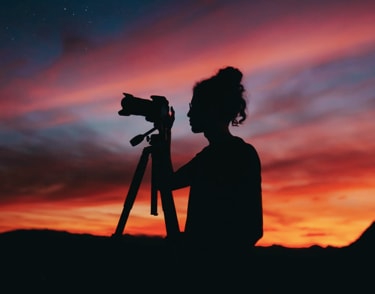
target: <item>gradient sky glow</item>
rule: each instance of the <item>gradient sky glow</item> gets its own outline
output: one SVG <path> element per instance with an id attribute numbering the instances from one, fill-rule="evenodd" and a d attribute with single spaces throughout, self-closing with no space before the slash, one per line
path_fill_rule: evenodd
<path id="1" fill-rule="evenodd" d="M 186 116 L 194 82 L 213 75 L 222 66 L 233 65 L 242 70 L 249 103 L 249 117 L 243 126 L 231 129 L 234 134 L 241 136 L 256 147 L 262 160 L 263 176 L 264 236 L 257 245 L 278 244 L 291 247 L 318 245 L 344 246 L 355 240 L 375 219 L 375 136 L 374 128 L 375 106 L 375 1 L 213 1 L 30 1 L 5 1 L 0 16 L 0 232 L 21 228 L 46 228 L 108 236 L 114 233 L 138 159 L 147 142 L 132 148 L 129 139 L 154 127 L 142 117 L 122 117 L 118 115 L 123 91 L 145 98 L 154 95 L 165 95 L 177 113 L 173 130 L 172 153 L 175 168 L 181 166 L 207 144 L 203 136 L 191 133 Z M 150 175 L 148 169 L 124 231 L 132 234 L 165 235 L 164 220 L 160 206 L 158 217 L 150 215 Z M 181 229 L 185 223 L 188 188 L 173 192 Z"/>

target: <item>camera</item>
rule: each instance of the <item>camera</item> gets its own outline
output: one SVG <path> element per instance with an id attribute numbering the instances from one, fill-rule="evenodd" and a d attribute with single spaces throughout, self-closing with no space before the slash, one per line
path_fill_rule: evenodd
<path id="1" fill-rule="evenodd" d="M 169 103 L 167 99 L 163 96 L 152 95 L 151 100 L 135 97 L 132 95 L 127 93 L 123 93 L 124 97 L 121 102 L 122 109 L 117 113 L 121 116 L 128 116 L 133 115 L 144 116 L 147 121 L 152 122 L 158 122 L 162 120 L 168 116 L 169 110 Z"/>

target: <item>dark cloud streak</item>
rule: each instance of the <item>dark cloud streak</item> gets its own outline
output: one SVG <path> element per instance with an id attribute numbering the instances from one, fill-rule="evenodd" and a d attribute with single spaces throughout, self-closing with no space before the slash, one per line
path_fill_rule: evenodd
<path id="1" fill-rule="evenodd" d="M 78 199 L 90 201 L 101 201 L 95 197 L 120 187 L 127 187 L 132 178 L 135 165 L 135 158 L 114 152 L 103 143 L 93 143 L 101 141 L 90 139 L 90 130 L 82 128 L 77 132 L 86 134 L 82 139 L 66 132 L 61 131 L 52 138 L 44 136 L 36 132 L 29 134 L 20 145 L 11 147 L 0 146 L 0 176 L 2 180 L 0 187 L 1 203 L 25 201 L 29 198 L 31 202 L 46 201 L 69 201 L 69 199 Z M 109 199 L 101 199 L 105 202 Z"/>

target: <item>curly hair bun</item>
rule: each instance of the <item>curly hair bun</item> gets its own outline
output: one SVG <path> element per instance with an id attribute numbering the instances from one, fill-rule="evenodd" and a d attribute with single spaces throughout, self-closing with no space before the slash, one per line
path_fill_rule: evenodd
<path id="1" fill-rule="evenodd" d="M 240 84 L 242 79 L 243 75 L 239 69 L 229 66 L 224 68 L 223 68 L 218 71 L 217 76 L 220 79 L 225 83 L 233 84 L 236 85 Z"/>

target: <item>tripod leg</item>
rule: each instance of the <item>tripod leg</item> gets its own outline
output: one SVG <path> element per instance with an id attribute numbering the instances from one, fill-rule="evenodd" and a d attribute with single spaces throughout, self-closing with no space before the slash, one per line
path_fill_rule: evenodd
<path id="1" fill-rule="evenodd" d="M 168 188 L 164 187 L 159 187 L 163 212 L 165 221 L 167 237 L 172 237 L 176 236 L 180 234 L 177 215 L 174 203 L 172 191 Z M 161 134 L 152 136 L 153 152 L 151 152 L 152 164 L 152 178 L 154 183 L 160 183 L 161 179 L 160 177 L 163 176 L 163 172 L 159 173 L 158 171 L 163 171 L 162 165 L 160 145 Z M 152 211 L 156 212 L 156 199 L 152 203 Z"/>
<path id="2" fill-rule="evenodd" d="M 151 151 L 151 146 L 144 148 L 134 174 L 133 179 L 129 188 L 127 196 L 125 200 L 122 212 L 115 232 L 112 236 L 113 238 L 114 236 L 118 237 L 122 236 L 128 217 L 133 205 L 141 182 L 148 162 L 149 155 Z"/>
<path id="3" fill-rule="evenodd" d="M 157 178 L 157 171 L 155 167 L 154 161 L 152 161 L 151 166 L 151 206 L 150 211 L 151 215 L 157 216 L 158 214 L 158 208 L 157 210 L 158 202 L 158 190 L 156 186 Z"/>
<path id="4" fill-rule="evenodd" d="M 168 238 L 169 237 L 176 237 L 180 233 L 177 215 L 173 199 L 172 191 L 167 189 L 160 190 L 162 206 L 164 214 L 166 229 Z"/>

